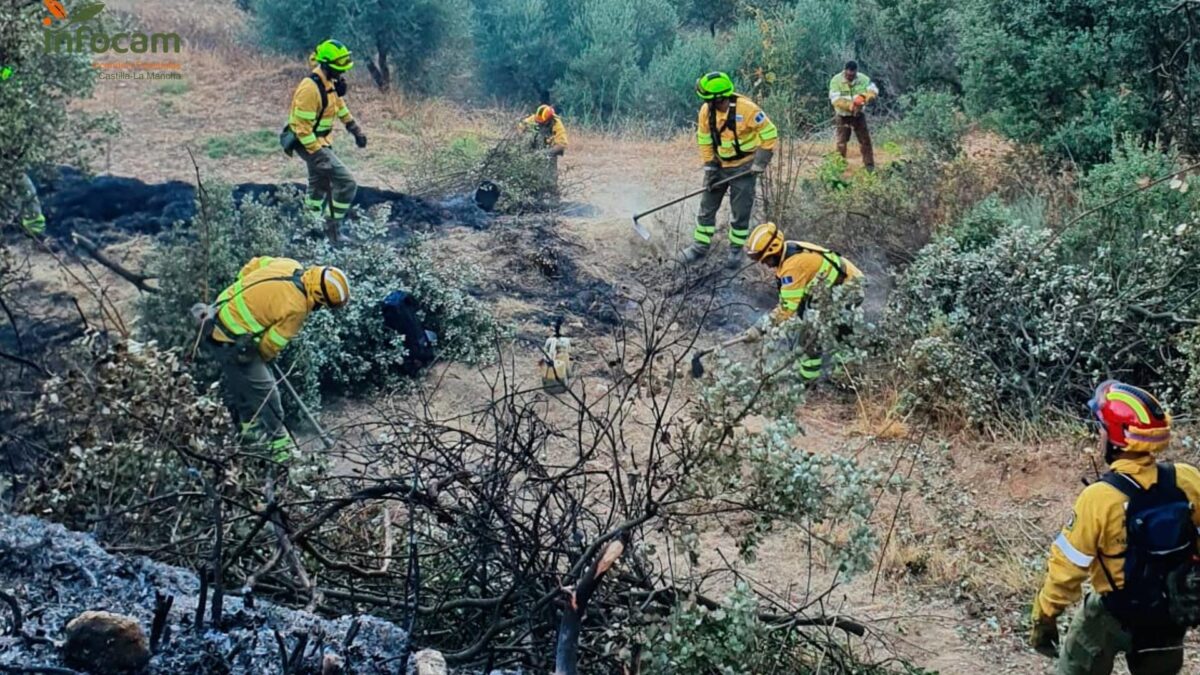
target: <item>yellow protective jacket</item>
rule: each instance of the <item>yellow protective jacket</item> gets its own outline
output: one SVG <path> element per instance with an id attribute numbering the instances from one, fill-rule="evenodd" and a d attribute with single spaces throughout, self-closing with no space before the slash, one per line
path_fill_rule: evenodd
<path id="1" fill-rule="evenodd" d="M 536 115 L 530 115 L 524 119 L 522 124 L 524 129 L 536 129 L 540 135 L 545 137 L 545 143 L 546 147 L 550 147 L 566 149 L 568 145 L 568 138 L 565 126 L 559 117 L 555 116 L 548 126 L 548 129 L 538 124 L 536 120 Z"/>
<path id="2" fill-rule="evenodd" d="M 321 107 L 320 91 L 312 77 L 305 77 L 296 88 L 292 100 L 289 121 L 289 127 L 310 155 L 323 147 L 330 146 L 334 119 L 338 117 L 346 126 L 354 120 L 344 100 L 337 93 L 332 82 L 325 78 L 320 67 L 314 69 L 313 73 L 326 91 L 327 103 L 320 120 L 316 119 Z"/>
<path id="3" fill-rule="evenodd" d="M 1105 594 L 1114 590 L 1101 566 L 1105 567 L 1119 590 L 1124 584 L 1122 555 L 1126 548 L 1125 496 L 1117 489 L 1103 482 L 1096 482 L 1085 488 L 1076 501 L 1070 518 L 1052 545 L 1044 584 L 1036 599 L 1034 610 L 1035 617 L 1055 618 L 1081 597 L 1083 581 L 1088 578 L 1097 593 Z M 1145 488 L 1155 484 L 1159 476 L 1154 456 L 1148 453 L 1135 459 L 1119 459 L 1110 466 L 1111 470 L 1129 477 Z M 1187 464 L 1175 463 L 1177 485 L 1194 507 L 1200 504 L 1200 471 Z M 1200 510 L 1193 508 L 1192 520 L 1200 528 Z"/>
<path id="4" fill-rule="evenodd" d="M 222 292 L 217 301 L 217 318 L 212 334 L 214 340 L 227 343 L 242 335 L 250 335 L 257 341 L 259 352 L 264 360 L 269 361 L 275 358 L 299 332 L 316 303 L 312 289 L 319 281 L 312 278 L 312 272 L 319 274 L 321 268 L 315 267 L 306 272 L 300 263 L 291 258 L 254 257 L 240 271 L 236 282 Z"/>
<path id="5" fill-rule="evenodd" d="M 829 97 L 837 115 L 842 116 L 854 116 L 853 103 L 855 97 L 861 95 L 869 102 L 875 99 L 879 93 L 877 86 L 864 73 L 857 73 L 854 82 L 847 82 L 843 73 L 838 73 L 831 78 Z"/>
<path id="6" fill-rule="evenodd" d="M 735 98 L 726 114 L 713 108 L 714 115 L 710 115 L 710 103 L 706 102 L 699 110 L 697 138 L 701 160 L 706 164 L 719 160 L 722 167 L 737 167 L 752 161 L 755 150 L 760 149 L 773 150 L 777 142 L 778 129 L 756 103 L 736 93 Z M 730 122 L 729 113 L 734 113 L 734 120 Z M 715 127 L 709 125 L 715 122 Z"/>
<path id="7" fill-rule="evenodd" d="M 778 323 L 795 315 L 815 285 L 823 282 L 830 286 L 863 277 L 861 271 L 847 259 L 821 246 L 802 241 L 786 241 L 782 259 L 776 273 L 780 296 L 779 305 L 771 314 L 772 322 Z"/>

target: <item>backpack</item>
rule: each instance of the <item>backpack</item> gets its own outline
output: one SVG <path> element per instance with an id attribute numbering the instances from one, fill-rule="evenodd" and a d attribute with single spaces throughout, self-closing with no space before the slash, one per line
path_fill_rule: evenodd
<path id="1" fill-rule="evenodd" d="M 282 128 L 279 137 L 279 142 L 284 152 L 290 157 L 296 150 L 303 150 L 304 146 L 300 143 L 298 138 L 292 130 L 289 123 Z M 321 102 L 314 125 L 314 134 L 316 126 L 321 122 L 328 104 L 328 93 L 319 77 L 315 73 L 311 73 L 306 77 L 313 81 L 319 93 Z M 326 132 L 317 136 L 325 136 L 329 133 Z"/>
<path id="2" fill-rule="evenodd" d="M 436 354 L 434 350 L 436 336 L 425 328 L 417 313 L 421 308 L 412 296 L 400 289 L 388 294 L 382 304 L 382 312 L 386 326 L 404 335 L 405 345 L 408 355 L 400 368 L 406 375 L 414 376 L 425 366 L 434 361 Z"/>
<path id="3" fill-rule="evenodd" d="M 1124 587 L 1104 596 L 1104 605 L 1124 626 L 1172 625 L 1172 603 L 1168 581 L 1178 570 L 1188 567 L 1196 553 L 1197 531 L 1192 520 L 1192 506 L 1176 482 L 1175 466 L 1169 463 L 1158 463 L 1158 481 L 1148 489 L 1144 489 L 1130 477 L 1109 471 L 1100 480 L 1117 489 L 1129 499 L 1126 508 L 1126 549 L 1123 554 L 1109 557 L 1123 557 Z M 1113 589 L 1117 587 L 1106 567 L 1100 566 Z"/>

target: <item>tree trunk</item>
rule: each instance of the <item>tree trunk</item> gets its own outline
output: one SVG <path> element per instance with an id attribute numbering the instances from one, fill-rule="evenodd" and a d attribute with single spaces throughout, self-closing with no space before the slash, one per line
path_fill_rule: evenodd
<path id="1" fill-rule="evenodd" d="M 583 620 L 591 596 L 598 587 L 603 576 L 623 553 L 624 545 L 620 540 L 614 540 L 605 545 L 596 561 L 585 568 L 574 588 L 563 589 L 568 593 L 568 602 L 564 608 L 557 639 L 555 675 L 578 675 L 578 643 Z"/>
<path id="2" fill-rule="evenodd" d="M 377 52 L 376 59 L 368 61 L 368 69 L 378 89 L 385 92 L 390 90 L 391 79 L 390 74 L 390 66 L 388 62 L 389 49 L 381 42 L 377 42 L 376 50 Z"/>

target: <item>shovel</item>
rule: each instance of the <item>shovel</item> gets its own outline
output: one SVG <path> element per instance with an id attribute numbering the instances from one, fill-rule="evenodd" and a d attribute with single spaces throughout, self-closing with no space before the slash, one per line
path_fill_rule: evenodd
<path id="1" fill-rule="evenodd" d="M 633 227 L 636 233 L 643 239 L 648 241 L 651 237 L 651 232 L 638 221 L 643 217 L 707 192 L 750 174 L 752 171 L 748 170 L 725 179 L 715 182 L 710 186 L 690 193 L 640 213 L 633 215 Z"/>
<path id="2" fill-rule="evenodd" d="M 749 336 L 744 333 L 737 336 L 715 346 L 694 353 L 692 357 L 691 368 L 691 373 L 694 378 L 700 378 L 705 372 L 701 359 L 717 350 L 745 342 Z"/>

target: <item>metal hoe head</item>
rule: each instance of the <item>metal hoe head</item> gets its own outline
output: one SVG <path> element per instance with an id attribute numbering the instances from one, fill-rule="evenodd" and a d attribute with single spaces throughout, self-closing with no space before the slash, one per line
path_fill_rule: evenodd
<path id="1" fill-rule="evenodd" d="M 635 232 L 644 240 L 649 241 L 651 238 L 651 232 L 637 219 L 639 218 L 635 216 L 632 221 Z"/>

